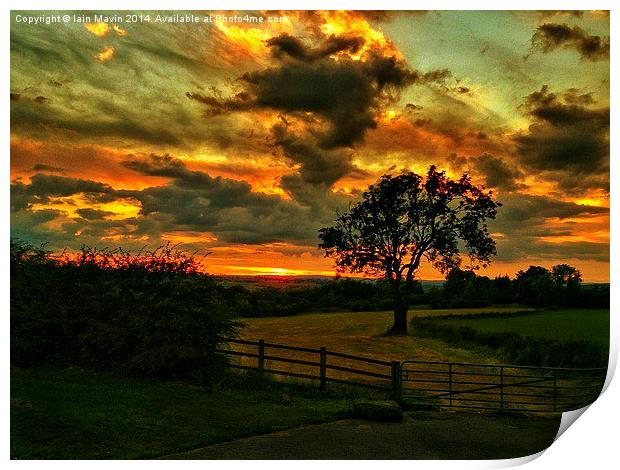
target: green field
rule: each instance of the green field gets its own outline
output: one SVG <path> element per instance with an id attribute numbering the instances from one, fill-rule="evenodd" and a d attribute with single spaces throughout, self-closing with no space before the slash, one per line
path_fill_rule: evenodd
<path id="1" fill-rule="evenodd" d="M 265 383 L 260 386 L 240 379 L 214 390 L 182 383 L 166 383 L 136 380 L 73 368 L 63 371 L 53 371 L 13 369 L 11 373 L 11 459 L 102 459 L 155 458 L 246 436 L 266 433 L 305 424 L 329 421 L 346 416 L 351 408 L 350 401 L 330 395 L 322 396 L 313 388 L 271 383 Z"/>
<path id="2" fill-rule="evenodd" d="M 584 340 L 598 344 L 606 348 L 609 344 L 610 311 L 603 309 L 564 309 L 560 310 L 545 311 L 515 316 L 465 319 L 453 318 L 445 321 L 454 326 L 467 326 L 485 333 L 496 333 L 513 332 L 525 337 L 531 337 L 541 339 L 551 339 L 559 341 Z"/>
<path id="3" fill-rule="evenodd" d="M 316 348 L 322 346 L 334 351 L 387 360 L 405 360 L 410 359 L 444 361 L 497 363 L 498 359 L 491 355 L 481 355 L 480 352 L 453 346 L 439 339 L 415 337 L 413 327 L 408 336 L 390 336 L 385 334 L 393 322 L 393 312 L 379 312 L 314 313 L 284 317 L 271 317 L 244 319 L 241 337 L 252 340 L 264 339 L 268 342 Z M 410 310 L 409 317 L 437 318 L 449 315 L 490 314 L 512 314 L 525 309 L 509 307 L 494 307 L 490 308 L 463 309 Z"/>

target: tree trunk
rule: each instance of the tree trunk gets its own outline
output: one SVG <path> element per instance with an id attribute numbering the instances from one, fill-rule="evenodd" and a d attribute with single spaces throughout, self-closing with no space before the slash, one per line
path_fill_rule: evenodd
<path id="1" fill-rule="evenodd" d="M 401 290 L 401 279 L 395 279 L 391 281 L 392 285 L 394 312 L 394 321 L 389 333 L 394 334 L 407 334 L 407 322 L 408 306 L 406 300 L 403 296 Z"/>

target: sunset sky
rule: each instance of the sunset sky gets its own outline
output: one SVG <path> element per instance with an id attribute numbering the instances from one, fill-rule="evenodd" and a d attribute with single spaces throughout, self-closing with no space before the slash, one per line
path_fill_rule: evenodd
<path id="1" fill-rule="evenodd" d="M 263 23 L 212 22 L 195 24 L 155 22 L 156 15 L 171 17 L 175 12 L 143 12 L 152 22 L 22 24 L 15 17 L 34 12 L 11 12 L 11 235 L 56 249 L 77 249 L 83 244 L 100 247 L 154 248 L 167 241 L 180 242 L 185 249 L 207 254 L 208 272 L 232 274 L 333 274 L 333 264 L 317 250 L 317 230 L 327 225 L 381 175 L 409 170 L 423 173 L 434 163 L 455 177 L 467 171 L 476 182 L 490 188 L 503 205 L 489 227 L 497 242 L 498 255 L 484 275 L 511 274 L 532 264 L 547 266 L 567 262 L 580 268 L 586 281 L 609 281 L 609 15 L 605 12 L 236 12 L 265 18 Z M 419 276 L 437 280 L 443 276 L 424 265 Z M 205 16 L 235 12 L 195 12 L 201 19 Z"/>

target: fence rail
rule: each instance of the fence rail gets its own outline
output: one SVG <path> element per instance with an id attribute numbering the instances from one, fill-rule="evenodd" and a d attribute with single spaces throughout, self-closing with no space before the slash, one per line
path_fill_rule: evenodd
<path id="1" fill-rule="evenodd" d="M 229 348 L 219 349 L 221 353 L 232 356 L 231 367 L 246 370 L 254 370 L 260 375 L 269 374 L 318 381 L 321 390 L 325 390 L 328 382 L 371 388 L 389 393 L 393 399 L 415 405 L 428 405 L 446 407 L 511 411 L 544 412 L 558 412 L 581 408 L 594 401 L 602 389 L 606 375 L 606 368 L 573 369 L 510 365 L 499 365 L 430 361 L 388 361 L 331 351 L 324 347 L 312 348 L 271 343 L 259 340 L 228 339 Z"/>
<path id="2" fill-rule="evenodd" d="M 577 409 L 592 403 L 601 391 L 606 377 L 606 368 L 590 368 L 578 369 L 507 365 L 497 365 L 462 363 L 449 363 L 425 361 L 404 361 L 401 365 L 404 399 L 413 404 L 446 406 L 458 408 L 483 409 L 510 411 L 560 412 Z"/>

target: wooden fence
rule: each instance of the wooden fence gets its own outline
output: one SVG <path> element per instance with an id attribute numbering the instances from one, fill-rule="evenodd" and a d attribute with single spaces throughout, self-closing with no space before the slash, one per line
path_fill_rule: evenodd
<path id="1" fill-rule="evenodd" d="M 237 339 L 228 339 L 229 344 L 245 346 L 245 349 L 220 349 L 221 353 L 233 356 L 241 360 L 231 362 L 230 367 L 247 370 L 257 371 L 260 375 L 268 374 L 319 381 L 320 390 L 325 390 L 328 382 L 341 383 L 349 385 L 366 387 L 390 392 L 394 399 L 400 399 L 398 393 L 400 381 L 400 363 L 396 361 L 387 361 L 369 358 L 331 351 L 324 347 L 318 348 L 311 348 L 268 343 L 263 340 L 253 341 Z M 248 350 L 248 346 L 255 351 Z M 294 367 L 285 367 L 289 365 Z"/>
<path id="2" fill-rule="evenodd" d="M 219 349 L 221 353 L 232 356 L 230 367 L 240 369 L 257 371 L 261 376 L 265 374 L 317 381 L 321 390 L 325 390 L 328 382 L 338 383 L 375 389 L 390 395 L 394 400 L 414 405 L 428 405 L 445 407 L 536 412 L 558 412 L 581 408 L 593 402 L 602 389 L 606 375 L 606 368 L 577 369 L 426 361 L 389 361 L 330 351 L 326 347 L 310 348 L 269 343 L 262 340 L 254 341 L 228 338 L 229 348 Z"/>

